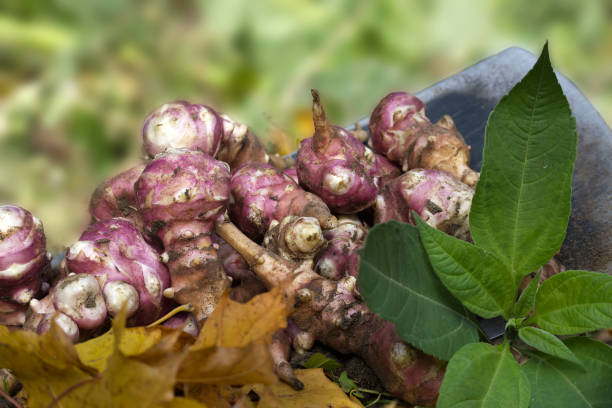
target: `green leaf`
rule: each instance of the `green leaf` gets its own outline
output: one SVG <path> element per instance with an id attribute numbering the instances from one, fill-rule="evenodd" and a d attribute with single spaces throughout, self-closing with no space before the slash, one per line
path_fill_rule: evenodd
<path id="1" fill-rule="evenodd" d="M 433 228 L 428 225 L 415 215 L 422 242 L 427 252 L 430 262 L 439 278 L 452 294 L 456 297 L 471 311 L 485 318 L 490 318 L 501 315 L 508 318 L 510 310 L 514 303 L 516 290 L 510 271 L 496 257 L 482 249 Z"/>
<path id="2" fill-rule="evenodd" d="M 555 334 L 562 335 L 575 334 L 612 327 L 612 276 L 603 273 L 586 271 L 572 270 L 554 275 L 543 282 L 536 296 L 536 303 L 533 315 L 527 320 L 526 324 L 534 324 L 545 330 Z"/>
<path id="3" fill-rule="evenodd" d="M 359 388 L 353 380 L 349 378 L 346 371 L 342 371 L 338 379 L 338 383 L 344 392 L 347 394 L 354 390 L 353 395 L 359 398 L 364 398 L 363 394 L 359 392 Z"/>
<path id="4" fill-rule="evenodd" d="M 441 408 L 459 407 L 464 408 L 519 408 L 528 406 L 530 391 L 529 384 L 522 375 L 520 367 L 511 354 L 507 345 L 500 348 L 484 343 L 473 343 L 465 346 L 455 354 L 449 363 L 441 386 L 440 393 L 436 407 Z"/>
<path id="5" fill-rule="evenodd" d="M 520 296 L 518 300 L 514 306 L 513 316 L 518 317 L 527 317 L 530 312 L 533 308 L 535 304 L 537 290 L 541 273 L 541 269 L 523 291 Z"/>
<path id="6" fill-rule="evenodd" d="M 606 344 L 584 337 L 576 337 L 565 340 L 565 344 L 584 364 L 586 370 L 570 362 L 547 355 L 536 353 L 521 368 L 531 383 L 531 408 L 557 408 L 562 407 L 583 408 L 606 408 L 612 406 L 612 348 Z"/>
<path id="7" fill-rule="evenodd" d="M 577 149 L 577 139 L 575 120 L 550 64 L 546 45 L 540 57 L 532 69 L 496 106 L 487 123 L 481 175 L 475 191 L 470 214 L 470 231 L 475 244 L 496 254 L 511 270 L 517 282 L 526 274 L 537 269 L 548 261 L 559 249 L 564 239 L 570 213 L 571 181 Z"/>
<path id="8" fill-rule="evenodd" d="M 582 362 L 573 354 L 561 340 L 554 335 L 544 330 L 533 327 L 524 327 L 518 330 L 519 338 L 525 343 L 539 351 L 574 363 L 582 367 L 584 367 Z"/>
<path id="9" fill-rule="evenodd" d="M 467 311 L 458 300 L 453 297 L 434 274 L 420 241 L 417 229 L 413 226 L 393 221 L 377 225 L 368 233 L 365 245 L 360 254 L 359 281 L 359 289 L 367 305 L 373 312 L 394 323 L 401 338 L 424 351 L 446 361 L 465 344 L 478 341 L 478 329 Z"/>
<path id="10" fill-rule="evenodd" d="M 338 362 L 328 357 L 321 353 L 314 353 L 307 361 L 301 364 L 305 368 L 322 368 L 328 370 L 333 370 L 341 367 L 342 365 Z"/>

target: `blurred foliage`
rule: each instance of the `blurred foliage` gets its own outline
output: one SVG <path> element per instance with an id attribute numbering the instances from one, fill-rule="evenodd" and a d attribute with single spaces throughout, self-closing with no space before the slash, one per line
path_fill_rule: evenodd
<path id="1" fill-rule="evenodd" d="M 392 90 L 419 90 L 509 46 L 520 46 L 537 53 L 548 38 L 554 65 L 577 83 L 606 119 L 612 124 L 612 71 L 607 67 L 612 59 L 612 3 L 605 0 L 548 0 L 536 2 L 529 0 L 416 1 L 402 0 L 352 1 L 242 0 L 204 1 L 192 0 L 91 0 L 80 2 L 65 0 L 3 0 L 0 5 L 0 203 L 15 203 L 30 209 L 43 220 L 53 251 L 74 241 L 88 221 L 86 205 L 96 183 L 136 162 L 140 154 L 140 126 L 147 113 L 159 104 L 178 98 L 206 103 L 250 125 L 268 144 L 270 149 L 285 153 L 294 149 L 298 140 L 311 134 L 309 88 L 320 88 L 333 122 L 347 124 L 367 115 L 382 96 Z"/>

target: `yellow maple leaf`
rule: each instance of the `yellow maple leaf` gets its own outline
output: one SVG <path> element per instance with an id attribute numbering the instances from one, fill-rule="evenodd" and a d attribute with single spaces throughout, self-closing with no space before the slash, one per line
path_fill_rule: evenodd
<path id="1" fill-rule="evenodd" d="M 295 374 L 304 384 L 304 390 L 297 391 L 288 385 L 280 382 L 269 386 L 260 385 L 248 386 L 243 387 L 245 393 L 251 390 L 255 392 L 259 395 L 260 399 L 257 408 L 316 408 L 320 407 L 337 408 L 363 408 L 363 406 L 359 401 L 349 398 L 338 385 L 327 378 L 321 368 L 314 369 L 295 370 Z"/>
<path id="2" fill-rule="evenodd" d="M 12 369 L 23 384 L 28 394 L 28 408 L 46 407 L 53 404 L 66 408 L 97 407 L 134 407 L 136 403 L 140 407 L 154 407 L 173 406 L 174 394 L 175 377 L 182 358 L 186 351 L 179 350 L 175 347 L 178 339 L 181 335 L 180 331 L 169 332 L 141 353 L 129 356 L 123 353 L 120 346 L 125 330 L 125 318 L 119 317 L 113 321 L 112 337 L 101 339 L 99 345 L 104 349 L 99 355 L 107 355 L 104 371 L 94 368 L 99 364 L 86 365 L 80 359 L 76 349 L 57 326 L 53 324 L 49 331 L 41 335 L 26 331 L 9 331 L 4 327 L 0 327 L 0 365 Z M 129 345 L 124 343 L 124 347 L 130 349 Z M 110 344 L 107 338 L 114 339 Z"/>
<path id="3" fill-rule="evenodd" d="M 192 349 L 196 350 L 214 346 L 229 347 L 244 347 L 251 343 L 261 343 L 268 342 L 273 333 L 278 329 L 286 327 L 287 313 L 285 300 L 278 287 L 254 297 L 250 301 L 244 304 L 230 300 L 229 291 L 223 295 L 214 311 L 205 323 Z"/>
<path id="4" fill-rule="evenodd" d="M 274 289 L 269 292 L 258 295 L 245 304 L 232 301 L 227 293 L 222 297 L 214 311 L 204 325 L 197 340 L 190 349 L 179 370 L 177 377 L 179 382 L 224 385 L 259 383 L 271 384 L 278 381 L 273 371 L 273 363 L 267 345 L 273 333 L 286 326 L 287 312 L 284 298 L 280 290 Z"/>

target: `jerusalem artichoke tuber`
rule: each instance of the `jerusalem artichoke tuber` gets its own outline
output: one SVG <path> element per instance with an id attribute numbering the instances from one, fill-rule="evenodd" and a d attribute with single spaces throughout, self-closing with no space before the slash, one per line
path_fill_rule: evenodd
<path id="1" fill-rule="evenodd" d="M 39 219 L 34 216 L 28 211 L 20 207 L 9 205 L 2 205 L 0 209 L 0 300 L 25 305 L 39 292 L 41 285 L 41 277 L 45 269 L 49 267 L 50 256 L 46 250 L 46 240 L 42 224 Z"/>
<path id="2" fill-rule="evenodd" d="M 235 170 L 232 175 L 231 184 L 232 202 L 229 209 L 231 219 L 249 236 L 257 240 L 261 239 L 269 227 L 272 220 L 281 221 L 286 215 L 297 215 L 313 217 L 318 220 L 322 228 L 327 229 L 336 225 L 337 221 L 323 201 L 318 197 L 301 189 L 290 177 L 283 174 L 269 164 L 259 163 L 248 163 Z"/>
<path id="3" fill-rule="evenodd" d="M 213 310 L 223 292 L 229 287 L 230 281 L 225 274 L 221 262 L 217 257 L 216 247 L 211 236 L 215 219 L 224 212 L 230 197 L 230 176 L 227 164 L 216 160 L 203 152 L 183 149 L 173 149 L 157 156 L 148 164 L 135 185 L 136 196 L 145 226 L 149 232 L 158 236 L 163 243 L 165 250 L 164 256 L 171 276 L 172 287 L 163 292 L 165 296 L 172 297 L 180 303 L 190 303 L 195 309 L 193 313 L 200 326 Z"/>
<path id="4" fill-rule="evenodd" d="M 142 130 L 143 146 L 146 153 L 152 157 L 171 148 L 186 148 L 202 151 L 214 157 L 218 152 L 223 132 L 223 125 L 221 117 L 211 108 L 200 104 L 194 104 L 184 101 L 177 101 L 172 103 L 165 104 L 157 108 L 146 117 Z"/>
<path id="5" fill-rule="evenodd" d="M 316 258 L 315 271 L 324 277 L 333 280 L 338 280 L 345 276 L 353 276 L 357 279 L 359 264 L 359 250 L 363 247 L 368 230 L 364 223 L 354 216 L 341 216 L 338 220 L 338 225 L 337 227 L 324 232 L 324 236 L 328 243 L 327 247 L 318 254 Z"/>
<path id="6" fill-rule="evenodd" d="M 413 210 L 426 222 L 432 226 L 464 240 L 470 239 L 468 217 L 474 192 L 472 188 L 456 179 L 446 172 L 435 170 L 414 169 L 405 173 L 383 188 L 376 201 L 375 208 L 375 224 L 393 220 L 414 224 Z"/>
<path id="7" fill-rule="evenodd" d="M 372 143 L 374 150 L 386 156 L 389 160 L 402 166 L 403 171 L 416 168 L 436 169 L 448 172 L 458 179 L 469 185 L 473 186 L 478 180 L 479 176 L 477 172 L 469 168 L 470 149 L 457 129 L 451 117 L 447 115 L 443 116 L 436 124 L 432 124 L 425 115 L 425 105 L 417 97 L 405 92 L 394 92 L 384 97 L 375 108 L 370 118 L 369 126 Z"/>
<path id="8" fill-rule="evenodd" d="M 71 246 L 66 257 L 68 269 L 72 272 L 79 274 L 83 273 L 93 275 L 97 280 L 103 292 L 108 311 L 113 317 L 125 306 L 129 324 L 144 325 L 153 322 L 169 307 L 168 300 L 162 295 L 164 290 L 170 287 L 170 278 L 167 268 L 162 264 L 156 251 L 147 244 L 137 229 L 128 219 L 113 218 L 91 225 L 82 235 L 79 241 Z"/>
<path id="9" fill-rule="evenodd" d="M 308 190 L 319 196 L 333 211 L 343 214 L 351 214 L 356 213 L 372 205 L 380 188 L 380 177 L 388 178 L 389 172 L 393 173 L 392 165 L 364 145 L 348 131 L 338 126 L 333 126 L 328 122 L 317 91 L 313 90 L 313 119 L 315 130 L 313 137 L 302 140 L 298 151 L 297 164 L 297 172 L 300 182 Z"/>

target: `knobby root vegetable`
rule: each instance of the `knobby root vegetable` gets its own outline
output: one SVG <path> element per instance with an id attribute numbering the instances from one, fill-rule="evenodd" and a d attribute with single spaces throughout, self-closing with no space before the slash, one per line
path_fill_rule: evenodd
<path id="1" fill-rule="evenodd" d="M 418 168 L 435 169 L 445 171 L 449 173 L 459 180 L 471 186 L 476 185 L 480 175 L 469 167 L 470 151 L 471 148 L 465 142 L 462 136 L 457 130 L 451 117 L 445 114 L 436 124 L 422 128 L 419 132 L 415 134 L 413 141 L 407 152 L 408 168 Z"/>
<path id="2" fill-rule="evenodd" d="M 80 240 L 71 246 L 66 257 L 68 270 L 78 274 L 90 274 L 96 278 L 103 292 L 108 312 L 114 317 L 125 307 L 129 325 L 144 325 L 152 323 L 170 308 L 170 303 L 163 295 L 163 291 L 170 287 L 170 276 L 166 267 L 160 260 L 157 252 L 147 244 L 141 234 L 129 220 L 120 217 L 92 224 L 81 236 Z"/>
<path id="3" fill-rule="evenodd" d="M 327 247 L 316 256 L 315 263 L 315 271 L 324 277 L 333 280 L 338 280 L 346 276 L 352 276 L 357 278 L 359 265 L 359 250 L 363 247 L 368 230 L 366 225 L 354 216 L 342 216 L 338 218 L 338 227 L 324 232 L 324 236 L 328 243 Z"/>
<path id="4" fill-rule="evenodd" d="M 39 219 L 34 216 L 28 211 L 20 207 L 9 205 L 0 206 L 0 301 L 27 305 L 33 297 L 37 295 L 41 287 L 41 277 L 49 266 L 50 256 L 46 250 L 46 241 L 42 224 Z"/>
<path id="5" fill-rule="evenodd" d="M 256 135 L 245 125 L 235 121 L 225 114 L 221 114 L 223 125 L 223 134 L 220 149 L 216 158 L 229 164 L 232 169 L 237 168 L 246 163 L 251 162 L 268 163 L 270 158 L 266 151 L 264 146 Z"/>
<path id="6" fill-rule="evenodd" d="M 301 390 L 304 388 L 304 384 L 296 377 L 288 360 L 291 353 L 291 345 L 292 341 L 289 333 L 287 329 L 281 329 L 273 334 L 271 341 L 269 345 L 269 350 L 274 363 L 274 370 L 279 378 L 297 390 Z"/>
<path id="7" fill-rule="evenodd" d="M 327 229 L 332 228 L 336 225 L 337 221 L 323 201 L 318 197 L 300 188 L 290 177 L 283 174 L 271 165 L 262 163 L 248 163 L 235 170 L 232 175 L 231 186 L 232 202 L 229 207 L 230 217 L 247 235 L 256 240 L 260 240 L 268 229 L 273 220 L 281 221 L 286 215 L 295 215 L 313 217 L 318 220 L 322 228 Z"/>
<path id="8" fill-rule="evenodd" d="M 369 311 L 365 305 L 353 296 L 355 281 L 354 277 L 348 277 L 335 282 L 321 277 L 307 266 L 283 259 L 259 246 L 246 237 L 236 226 L 229 222 L 217 223 L 217 233 L 238 251 L 249 263 L 257 275 L 269 288 L 278 286 L 282 288 L 292 310 L 291 317 L 299 329 L 309 332 L 318 340 L 342 353 L 353 353 L 361 356 L 375 372 L 387 390 L 407 402 L 420 405 L 433 405 L 436 401 L 444 372 L 445 363 L 423 353 L 400 339 L 392 323 L 388 322 Z"/>
<path id="9" fill-rule="evenodd" d="M 384 155 L 393 162 L 404 166 L 406 159 L 406 152 L 407 144 L 420 129 L 430 125 L 430 121 L 426 116 L 426 106 L 420 99 L 407 92 L 393 92 L 384 97 L 375 108 L 370 117 L 369 126 L 370 138 L 373 149 L 377 152 Z"/>
<path id="10" fill-rule="evenodd" d="M 389 160 L 402 166 L 403 171 L 416 168 L 436 169 L 448 172 L 458 179 L 469 185 L 473 186 L 477 182 L 479 177 L 478 173 L 469 168 L 470 149 L 457 129 L 451 117 L 447 115 L 443 116 L 436 124 L 432 124 L 425 115 L 425 105 L 417 97 L 405 92 L 394 92 L 384 97 L 376 107 L 371 115 L 369 125 L 371 139 L 374 150 L 386 156 Z"/>
<path id="11" fill-rule="evenodd" d="M 300 182 L 308 190 L 316 194 L 335 212 L 343 214 L 351 214 L 356 213 L 372 205 L 379 190 L 380 178 L 387 173 L 392 164 L 385 165 L 385 169 L 380 169 L 381 163 L 387 160 L 378 156 L 353 136 L 349 131 L 337 126 L 333 126 L 328 122 L 317 91 L 313 90 L 313 119 L 315 130 L 313 137 L 302 140 L 298 151 L 297 162 L 297 172 Z"/>
<path id="12" fill-rule="evenodd" d="M 76 322 L 69 316 L 56 309 L 52 294 L 49 294 L 40 300 L 34 299 L 30 302 L 27 319 L 22 328 L 41 334 L 49 330 L 51 326 L 51 322 L 53 319 L 60 329 L 64 332 L 71 342 L 75 343 L 79 340 L 80 330 Z M 63 279 L 57 282 L 61 284 Z M 104 317 L 106 317 L 106 313 L 104 310 Z M 94 300 L 98 302 L 99 298 Z M 101 322 L 105 321 L 102 318 Z"/>
<path id="13" fill-rule="evenodd" d="M 429 225 L 461 239 L 468 240 L 470 236 L 468 217 L 474 192 L 471 187 L 457 180 L 446 172 L 435 170 L 414 169 L 405 173 L 384 187 L 377 198 L 375 206 L 375 223 L 379 223 L 394 220 L 415 224 L 412 212 L 413 210 Z"/>
<path id="14" fill-rule="evenodd" d="M 212 108 L 198 104 L 193 104 L 183 101 L 178 101 L 171 103 L 165 104 L 157 108 L 146 117 L 142 130 L 143 146 L 145 151 L 150 157 L 154 157 L 170 148 L 185 148 L 202 151 L 211 156 L 215 156 L 219 149 L 223 132 L 223 124 L 222 119 Z"/>
<path id="15" fill-rule="evenodd" d="M 163 256 L 171 276 L 172 287 L 165 290 L 163 295 L 173 298 L 181 304 L 190 303 L 194 308 L 194 315 L 200 326 L 212 312 L 222 294 L 231 284 L 223 269 L 223 265 L 217 256 L 216 246 L 211 236 L 215 219 L 224 212 L 230 197 L 230 176 L 227 164 L 216 160 L 202 152 L 183 149 L 173 149 L 159 155 L 147 165 L 137 182 L 135 188 L 138 203 L 145 226 L 149 232 L 158 236 L 164 245 L 165 252 Z"/>
<path id="16" fill-rule="evenodd" d="M 142 221 L 138 212 L 134 189 L 134 185 L 145 166 L 143 163 L 132 168 L 102 182 L 95 190 L 91 198 L 89 206 L 89 210 L 92 217 L 95 222 L 103 221 L 119 217 L 129 219 L 136 226 L 139 231 L 143 230 Z"/>
<path id="17" fill-rule="evenodd" d="M 273 220 L 264 238 L 264 247 L 286 259 L 293 260 L 313 259 L 326 243 L 321 227 L 317 219 L 312 217 L 308 217 L 294 216 L 290 215 L 283 218 L 281 222 Z"/>

